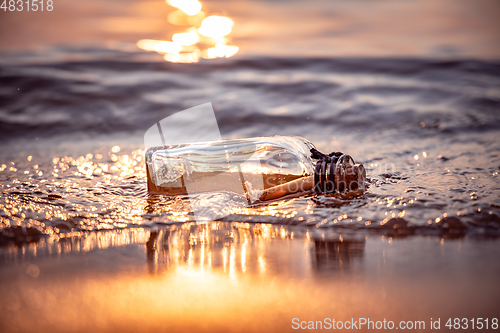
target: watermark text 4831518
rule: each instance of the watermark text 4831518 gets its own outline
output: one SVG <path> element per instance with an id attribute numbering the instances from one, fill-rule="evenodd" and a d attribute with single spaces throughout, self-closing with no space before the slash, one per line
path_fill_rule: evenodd
<path id="1" fill-rule="evenodd" d="M 50 12 L 54 10 L 54 0 L 0 0 L 1 4 L 0 6 L 0 10 L 13 12 L 16 11 L 20 12 L 21 11 L 30 11 L 34 12 L 41 11 L 46 11 Z"/>
<path id="2" fill-rule="evenodd" d="M 298 318 L 292 318 L 292 329 L 301 330 L 322 330 L 326 329 L 341 330 L 358 330 L 362 331 L 375 330 L 381 330 L 385 331 L 389 330 L 408 331 L 415 330 L 419 331 L 438 330 L 463 330 L 467 331 L 484 330 L 499 330 L 499 318 L 432 318 L 427 321 L 422 320 L 406 321 L 397 321 L 382 319 L 384 320 L 371 320 L 368 318 L 352 318 L 349 320 L 336 320 L 333 318 L 326 318 L 323 320 L 314 321 L 301 320 Z"/>

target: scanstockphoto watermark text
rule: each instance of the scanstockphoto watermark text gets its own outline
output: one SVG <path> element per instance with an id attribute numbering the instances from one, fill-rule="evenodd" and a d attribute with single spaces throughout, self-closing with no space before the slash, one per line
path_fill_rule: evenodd
<path id="1" fill-rule="evenodd" d="M 297 318 L 293 318 L 291 328 L 297 330 L 322 330 L 326 329 L 339 330 L 359 330 L 363 331 L 370 330 L 436 330 L 444 329 L 455 330 L 499 330 L 499 324 L 498 318 L 448 318 L 444 319 L 438 318 L 428 320 L 402 321 L 396 321 L 384 319 L 382 320 L 372 320 L 369 318 L 352 318 L 348 320 L 336 320 L 333 318 L 326 318 L 322 320 L 311 321 L 303 320 Z"/>
<path id="2" fill-rule="evenodd" d="M 367 175 L 373 175 L 371 176 L 382 175 L 386 175 L 393 174 L 396 172 L 396 168 L 394 164 L 390 163 L 382 163 L 368 162 L 370 163 L 365 163 L 364 166 L 366 170 Z"/>

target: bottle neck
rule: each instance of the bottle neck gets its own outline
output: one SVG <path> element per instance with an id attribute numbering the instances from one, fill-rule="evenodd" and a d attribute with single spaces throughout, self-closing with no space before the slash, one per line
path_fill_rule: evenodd
<path id="1" fill-rule="evenodd" d="M 355 164 L 355 163 L 351 156 L 338 152 L 334 152 L 327 155 L 320 152 L 315 149 L 311 149 L 311 157 L 318 160 L 315 166 L 314 181 L 314 192 L 319 193 L 332 193 L 337 191 L 341 193 L 350 190 L 355 190 L 360 188 L 364 188 L 364 183 L 366 179 L 366 172 L 362 164 Z"/>
<path id="2" fill-rule="evenodd" d="M 314 175 L 314 186 L 313 190 L 317 193 L 333 193 L 335 190 L 335 168 L 336 164 L 333 162 L 325 160 L 321 160 L 316 163 Z"/>

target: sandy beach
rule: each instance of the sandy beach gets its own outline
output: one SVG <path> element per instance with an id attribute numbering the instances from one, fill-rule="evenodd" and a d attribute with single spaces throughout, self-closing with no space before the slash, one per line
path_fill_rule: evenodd
<path id="1" fill-rule="evenodd" d="M 1 292 L 3 305 L 1 317 L 7 331 L 136 331 L 252 331 L 291 331 L 298 325 L 305 326 L 320 321 L 324 330 L 334 321 L 356 323 L 362 331 L 368 330 L 368 321 L 393 321 L 396 328 L 403 321 L 408 325 L 422 325 L 412 331 L 428 331 L 432 322 L 439 320 L 442 330 L 449 318 L 493 318 L 497 316 L 496 301 L 500 295 L 496 282 L 499 270 L 496 260 L 498 241 L 475 237 L 442 238 L 426 235 L 415 235 L 411 237 L 393 237 L 371 233 L 333 232 L 327 229 L 302 229 L 266 224 L 213 223 L 205 225 L 185 225 L 152 231 L 142 229 L 100 232 L 2 250 Z"/>

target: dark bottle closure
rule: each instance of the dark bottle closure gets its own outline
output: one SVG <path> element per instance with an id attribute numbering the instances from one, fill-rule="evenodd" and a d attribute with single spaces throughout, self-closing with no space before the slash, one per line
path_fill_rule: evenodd
<path id="1" fill-rule="evenodd" d="M 314 192 L 319 193 L 332 193 L 336 191 L 341 192 L 365 188 L 366 174 L 366 170 L 362 164 L 356 164 L 350 155 L 346 155 L 340 152 L 334 152 L 327 155 L 320 152 L 315 149 L 311 149 L 311 157 L 319 160 L 316 164 L 314 176 Z"/>

